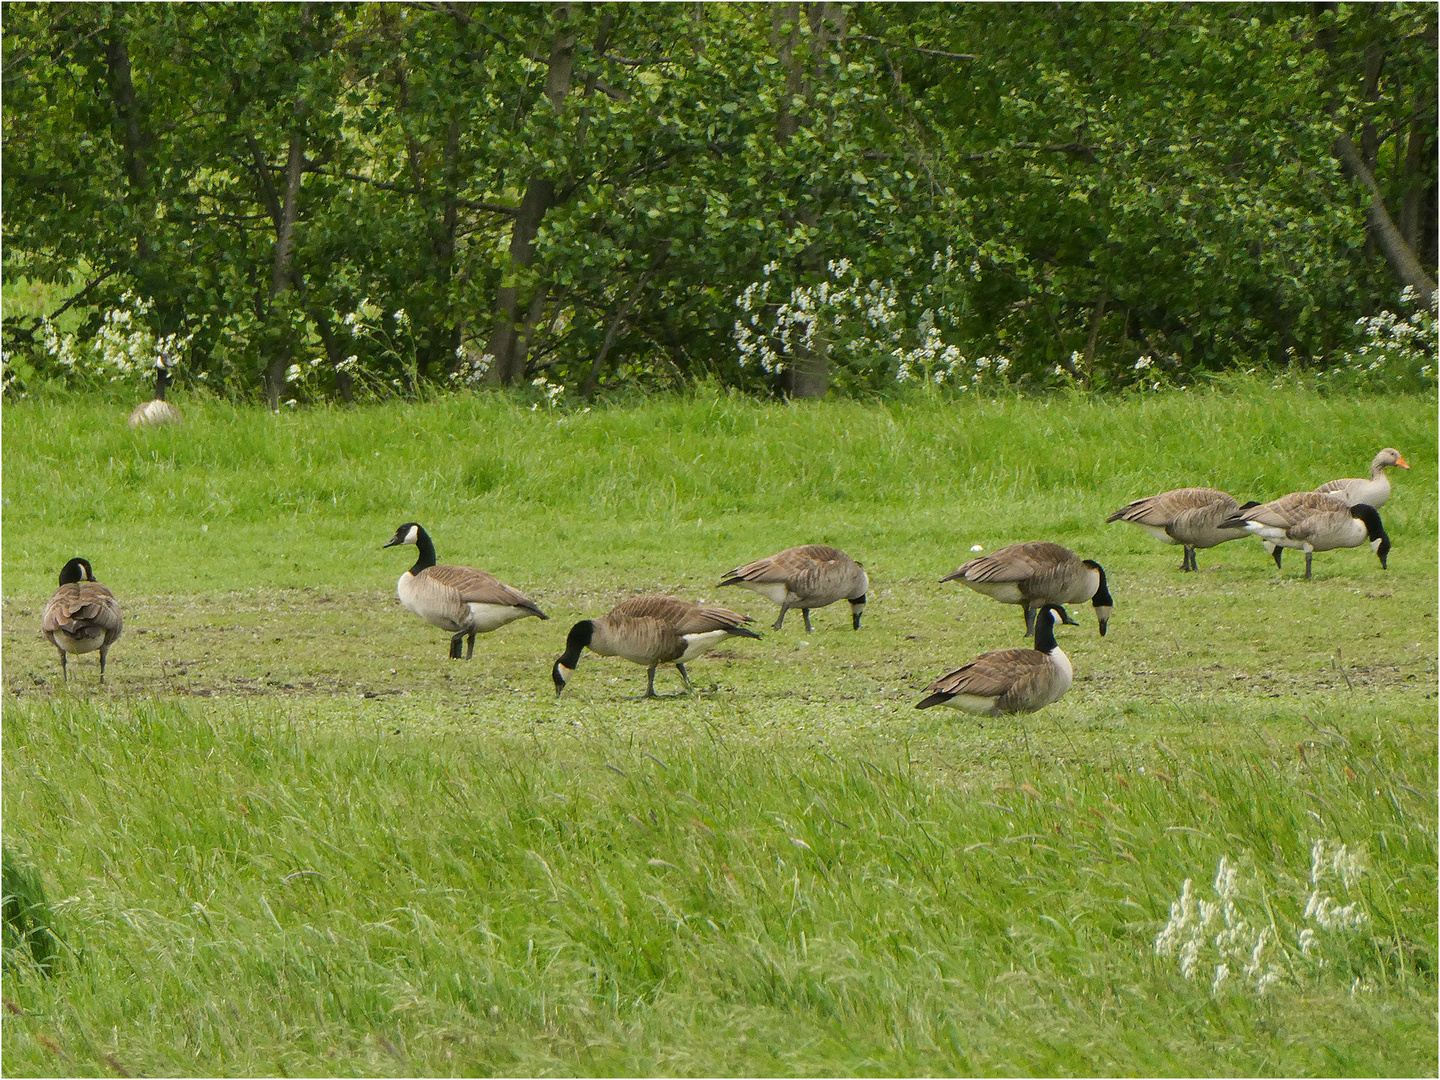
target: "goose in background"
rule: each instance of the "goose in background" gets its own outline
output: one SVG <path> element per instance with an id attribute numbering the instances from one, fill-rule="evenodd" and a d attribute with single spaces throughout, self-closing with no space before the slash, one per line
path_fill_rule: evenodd
<path id="1" fill-rule="evenodd" d="M 1241 511 L 1261 504 L 1252 501 L 1242 504 L 1223 491 L 1201 487 L 1194 487 L 1168 491 L 1132 502 L 1108 517 L 1106 523 L 1121 521 L 1136 525 L 1163 543 L 1184 546 L 1181 571 L 1198 571 L 1195 550 L 1214 546 L 1249 535 L 1243 528 L 1224 528 L 1221 524 Z"/>
<path id="2" fill-rule="evenodd" d="M 81 654 L 99 649 L 100 681 L 103 685 L 108 650 L 122 633 L 123 621 L 120 606 L 109 589 L 95 580 L 91 565 L 85 558 L 69 559 L 59 574 L 59 586 L 46 605 L 42 617 L 42 633 L 59 650 L 63 679 L 68 682 L 67 653 Z"/>
<path id="3" fill-rule="evenodd" d="M 1223 527 L 1240 527 L 1259 538 L 1280 569 L 1283 548 L 1304 550 L 1306 564 L 1305 579 L 1310 581 L 1313 552 L 1356 547 L 1368 542 L 1385 570 L 1391 544 L 1377 511 L 1368 504 L 1347 505 L 1340 497 L 1312 492 L 1296 492 L 1257 507 L 1245 510 L 1223 523 Z"/>
<path id="4" fill-rule="evenodd" d="M 182 422 L 180 412 L 173 404 L 165 400 L 165 392 L 170 380 L 171 366 L 169 351 L 162 350 L 156 361 L 156 387 L 154 399 L 140 405 L 131 412 L 127 421 L 129 427 L 175 424 Z"/>
<path id="5" fill-rule="evenodd" d="M 1002 603 L 1023 605 L 1027 637 L 1035 632 L 1035 612 L 1043 606 L 1091 601 L 1097 616 L 1100 636 L 1105 635 L 1114 604 L 1103 567 L 1092 560 L 1082 560 L 1068 548 L 1049 542 L 1028 542 L 1009 545 L 989 554 L 970 560 L 943 578 L 942 582 L 957 581 Z M 1068 625 L 1077 625 L 1060 607 L 1062 618 Z"/>
<path id="6" fill-rule="evenodd" d="M 995 717 L 1012 714 L 1033 712 L 1058 700 L 1067 692 L 1073 682 L 1073 667 L 1056 640 L 1053 627 L 1069 620 L 1059 605 L 1047 604 L 1036 611 L 1034 648 L 1009 648 L 986 652 L 958 669 L 943 676 L 927 687 L 928 695 L 914 707 L 924 709 L 939 705 L 957 709 L 976 715 Z"/>
<path id="7" fill-rule="evenodd" d="M 549 619 L 541 609 L 521 592 L 501 582 L 489 573 L 464 566 L 437 565 L 434 545 L 427 532 L 418 523 L 408 522 L 399 526 L 395 534 L 382 548 L 408 544 L 418 546 L 417 562 L 398 579 L 397 596 L 404 607 L 426 621 L 452 634 L 449 653 L 450 659 L 460 659 L 462 638 L 466 641 L 465 659 L 471 659 L 476 634 L 490 632 L 518 619 L 530 616 Z"/>
<path id="8" fill-rule="evenodd" d="M 568 633 L 565 651 L 555 662 L 551 673 L 558 697 L 576 670 L 584 647 L 601 656 L 618 656 L 648 668 L 646 698 L 655 698 L 654 681 L 657 667 L 663 663 L 675 663 L 688 692 L 692 687 L 684 664 L 708 651 L 729 636 L 756 639 L 760 636 L 742 625 L 751 618 L 721 607 L 691 602 L 663 595 L 649 595 L 624 600 L 601 618 L 577 622 Z"/>
<path id="9" fill-rule="evenodd" d="M 824 607 L 843 599 L 850 602 L 853 629 L 858 631 L 867 601 L 869 583 L 865 569 L 844 552 L 826 545 L 806 545 L 788 549 L 729 571 L 718 584 L 722 587 L 736 585 L 749 589 L 777 604 L 781 611 L 772 629 L 780 630 L 788 610 L 798 607 L 802 610 L 806 631 L 814 633 L 810 618 L 810 610 Z"/>
<path id="10" fill-rule="evenodd" d="M 1410 466 L 1397 449 L 1387 447 L 1381 450 L 1372 461 L 1369 478 L 1343 478 L 1330 481 L 1314 489 L 1315 493 L 1332 495 L 1342 499 L 1349 505 L 1367 504 L 1377 509 L 1387 501 L 1391 493 L 1391 485 L 1385 470 L 1393 466 L 1408 470 Z"/>

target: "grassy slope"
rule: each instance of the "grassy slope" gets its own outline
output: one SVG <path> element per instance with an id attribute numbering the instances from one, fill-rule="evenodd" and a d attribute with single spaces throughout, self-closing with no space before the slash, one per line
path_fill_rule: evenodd
<path id="1" fill-rule="evenodd" d="M 90 1071 L 110 1052 L 130 1071 L 323 1072 L 1410 1072 L 1434 1068 L 1435 838 L 1434 791 L 1436 446 L 1433 399 L 1330 399 L 1245 386 L 1226 394 L 790 407 L 708 396 L 568 415 L 463 397 L 411 408 L 280 414 L 189 401 L 183 430 L 128 433 L 112 409 L 41 403 L 7 406 L 4 418 L 5 833 L 35 855 L 86 962 L 53 985 L 6 974 L 6 990 L 27 1012 L 4 1030 L 6 1072 Z M 783 546 L 835 542 L 865 562 L 876 588 L 859 635 L 837 607 L 691 666 L 700 693 L 687 701 L 634 702 L 644 671 L 592 657 L 557 704 L 547 674 L 570 622 L 644 589 L 721 600 L 770 623 L 774 609 L 749 593 L 713 588 L 722 570 Z M 985 648 L 1019 644 L 1019 613 L 936 581 L 981 545 L 1051 538 L 1107 565 L 1118 610 L 1102 642 L 1087 609 L 1061 638 L 1078 671 L 1073 692 L 1036 718 L 987 722 L 910 709 L 926 682 Z M 1371 929 L 1313 978 L 1300 970 L 1262 999 L 1183 979 L 1149 948 L 1186 876 L 1206 891 L 1220 856 L 1240 860 L 1290 932 L 1301 923 L 1312 840 L 1324 836 L 1365 849 Z M 1250 541 L 1201 553 L 1201 574 L 1179 575 L 1179 553 L 1103 516 L 1136 496 L 1202 482 L 1259 499 L 1361 472 L 1378 445 L 1399 445 L 1414 466 L 1383 513 L 1395 545 L 1388 574 L 1365 549 L 1321 554 L 1308 584 L 1293 553 L 1283 576 Z M 477 564 L 525 590 L 552 614 L 482 637 L 470 665 L 445 661 L 445 636 L 397 609 L 392 584 L 410 558 L 378 546 L 410 518 L 430 528 L 443 560 Z M 62 692 L 54 652 L 33 629 L 60 564 L 80 553 L 126 604 L 127 626 L 103 690 L 87 657 Z"/>

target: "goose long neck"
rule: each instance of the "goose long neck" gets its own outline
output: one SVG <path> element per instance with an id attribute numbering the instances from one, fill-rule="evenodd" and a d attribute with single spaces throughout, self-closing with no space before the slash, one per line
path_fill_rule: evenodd
<path id="1" fill-rule="evenodd" d="M 436 565 L 437 560 L 435 548 L 431 539 L 426 531 L 422 527 L 416 526 L 416 544 L 418 551 L 417 561 L 410 571 L 412 575 L 417 575 L 425 569 Z"/>
<path id="2" fill-rule="evenodd" d="M 572 670 L 577 666 L 580 660 L 582 650 L 592 642 L 596 625 L 593 620 L 584 620 L 574 624 L 567 637 L 565 652 L 557 659 L 559 663 Z"/>
<path id="3" fill-rule="evenodd" d="M 1035 623 L 1035 649 L 1043 653 L 1049 653 L 1057 648 L 1057 641 L 1054 634 L 1054 623 L 1050 608 L 1045 608 L 1037 612 Z"/>
<path id="4" fill-rule="evenodd" d="M 161 366 L 157 370 L 157 377 L 155 395 L 156 400 L 165 400 L 165 394 L 170 378 L 170 374 L 168 368 Z"/>

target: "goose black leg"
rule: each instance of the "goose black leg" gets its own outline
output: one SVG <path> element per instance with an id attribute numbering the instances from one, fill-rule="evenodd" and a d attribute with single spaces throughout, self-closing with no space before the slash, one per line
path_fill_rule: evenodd
<path id="1" fill-rule="evenodd" d="M 449 654 L 449 659 L 460 659 L 462 656 L 462 642 L 465 635 L 464 631 L 460 631 L 452 636 L 450 645 Z"/>
<path id="2" fill-rule="evenodd" d="M 1036 615 L 1035 609 L 1027 605 L 1024 606 L 1025 636 L 1029 637 L 1034 635 Z"/>
<path id="3" fill-rule="evenodd" d="M 1311 574 L 1312 552 L 1306 549 L 1305 554 L 1305 580 L 1311 580 Z"/>
<path id="4" fill-rule="evenodd" d="M 813 633 L 813 629 L 810 618 L 810 610 L 807 608 L 802 608 L 802 612 L 807 633 Z"/>
<path id="5" fill-rule="evenodd" d="M 477 632 L 472 632 L 468 634 L 465 656 L 465 660 L 471 660 L 473 653 L 473 649 Z"/>
<path id="6" fill-rule="evenodd" d="M 651 665 L 648 669 L 648 678 L 647 691 L 644 696 L 647 698 L 656 698 L 654 687 L 654 682 L 657 665 Z"/>
<path id="7" fill-rule="evenodd" d="M 789 609 L 787 605 L 781 604 L 779 616 L 774 624 L 772 624 L 772 629 L 777 631 L 781 629 L 786 615 Z"/>
<path id="8" fill-rule="evenodd" d="M 694 692 L 684 664 L 678 662 L 675 666 L 681 675 L 687 692 Z"/>

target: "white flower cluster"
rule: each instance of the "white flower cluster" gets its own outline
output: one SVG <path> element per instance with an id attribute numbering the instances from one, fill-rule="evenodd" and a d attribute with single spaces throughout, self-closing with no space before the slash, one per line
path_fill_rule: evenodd
<path id="1" fill-rule="evenodd" d="M 1429 378 L 1433 370 L 1436 353 L 1436 313 L 1440 300 L 1440 293 L 1432 294 L 1430 305 L 1406 316 L 1384 310 L 1373 316 L 1359 318 L 1354 324 L 1360 337 L 1359 345 L 1345 356 L 1346 370 L 1352 373 L 1384 375 L 1405 373 L 1405 369 L 1416 370 L 1423 377 Z M 1406 285 L 1399 298 L 1402 304 L 1414 303 L 1418 296 L 1412 287 Z"/>
<path id="2" fill-rule="evenodd" d="M 42 316 L 40 330 L 43 347 L 51 359 L 67 370 L 106 379 L 113 382 L 152 374 L 161 361 L 172 368 L 193 337 L 193 333 L 185 335 L 171 334 L 156 338 L 144 321 L 152 309 L 151 303 L 127 290 L 120 298 L 121 306 L 107 311 L 98 334 L 87 349 L 81 347 L 72 335 L 63 332 Z"/>
<path id="3" fill-rule="evenodd" d="M 486 353 L 476 358 L 468 358 L 463 345 L 456 350 L 456 355 L 459 362 L 456 370 L 450 373 L 449 380 L 458 387 L 475 388 L 482 383 L 495 358 L 492 354 Z"/>
<path id="4" fill-rule="evenodd" d="M 1367 925 L 1370 919 L 1357 900 L 1343 906 L 1322 891 L 1321 884 L 1333 876 L 1348 894 L 1366 870 L 1361 856 L 1344 845 L 1328 839 L 1313 840 L 1309 895 L 1300 918 L 1306 923 L 1294 936 L 1299 955 L 1286 949 L 1276 937 L 1274 906 L 1267 898 L 1247 902 L 1255 910 L 1254 923 L 1241 915 L 1245 882 L 1227 856 L 1220 859 L 1214 881 L 1215 902 L 1197 898 L 1190 878 L 1184 881 L 1180 897 L 1171 904 L 1169 921 L 1153 941 L 1157 956 L 1175 956 L 1182 977 L 1193 980 L 1202 970 L 1212 970 L 1211 991 L 1218 996 L 1238 971 L 1239 981 L 1259 996 L 1282 978 L 1283 960 L 1297 974 L 1307 968 L 1316 971 L 1327 967 L 1323 952 L 1326 936 L 1353 932 Z"/>
<path id="5" fill-rule="evenodd" d="M 545 404 L 547 408 L 552 408 L 561 400 L 567 388 L 562 384 L 550 382 L 546 376 L 542 375 L 532 380 L 531 385 L 542 391 L 545 396 Z M 532 405 L 533 412 L 539 405 Z"/>
<path id="6" fill-rule="evenodd" d="M 950 324 L 952 312 L 942 304 L 932 303 L 932 286 L 926 285 L 910 302 L 923 310 L 910 328 L 894 282 L 862 279 L 848 259 L 829 261 L 825 278 L 814 284 L 794 286 L 783 303 L 771 298 L 772 275 L 780 268 L 775 261 L 764 266 L 762 280 L 749 284 L 735 300 L 740 313 L 732 328 L 742 368 L 757 364 L 767 374 L 781 373 L 798 350 L 812 350 L 893 371 L 898 382 L 950 383 L 966 389 L 990 375 L 1003 377 L 1012 364 L 1008 357 L 965 358 L 957 346 L 945 342 L 942 328 Z M 940 275 L 954 276 L 963 273 L 952 247 L 932 255 L 931 269 Z M 970 274 L 979 275 L 979 262 L 970 261 Z"/>
<path id="7" fill-rule="evenodd" d="M 1271 932 L 1269 926 L 1261 926 L 1256 933 L 1249 922 L 1241 917 L 1237 904 L 1241 889 L 1238 869 L 1230 864 L 1228 857 L 1221 857 L 1213 885 L 1217 903 L 1195 898 L 1191 879 L 1185 879 L 1180 899 L 1172 903 L 1170 920 L 1155 940 L 1154 949 L 1158 956 L 1176 955 L 1182 976 L 1188 980 L 1194 978 L 1204 966 L 1214 964 L 1211 990 L 1218 996 L 1230 977 L 1233 963 L 1238 966 L 1241 976 L 1259 997 L 1282 976 L 1279 966 L 1267 960 L 1267 951 L 1271 945 Z M 1223 928 L 1216 922 L 1219 915 Z"/>

